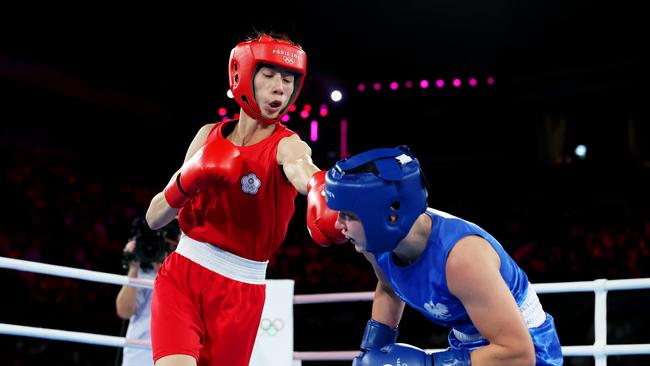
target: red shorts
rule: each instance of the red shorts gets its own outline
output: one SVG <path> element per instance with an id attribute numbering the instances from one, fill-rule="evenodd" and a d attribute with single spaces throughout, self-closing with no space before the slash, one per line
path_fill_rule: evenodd
<path id="1" fill-rule="evenodd" d="M 154 362 L 165 356 L 178 354 L 189 355 L 197 360 L 198 365 L 209 365 L 248 366 L 260 321 L 265 299 L 265 287 L 263 280 L 267 262 L 253 262 L 184 236 L 179 244 L 179 248 L 167 258 L 159 271 L 155 280 L 152 304 L 152 318 L 151 325 L 153 356 Z M 252 276 L 248 261 L 254 265 Z M 263 266 L 260 283 L 260 267 Z"/>

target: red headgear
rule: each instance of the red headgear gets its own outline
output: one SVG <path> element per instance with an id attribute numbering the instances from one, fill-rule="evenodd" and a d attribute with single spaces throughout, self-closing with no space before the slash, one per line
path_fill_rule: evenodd
<path id="1" fill-rule="evenodd" d="M 241 42 L 231 51 L 229 65 L 229 75 L 230 89 L 236 101 L 248 115 L 255 119 L 270 123 L 275 123 L 286 113 L 297 97 L 301 89 L 306 71 L 307 58 L 305 53 L 300 46 L 294 45 L 287 41 L 274 38 L 268 35 L 264 35 L 256 40 Z M 255 102 L 253 81 L 255 73 L 258 69 L 260 64 L 266 64 L 284 68 L 295 74 L 293 92 L 286 107 L 281 111 L 275 119 L 263 118 L 260 107 Z"/>

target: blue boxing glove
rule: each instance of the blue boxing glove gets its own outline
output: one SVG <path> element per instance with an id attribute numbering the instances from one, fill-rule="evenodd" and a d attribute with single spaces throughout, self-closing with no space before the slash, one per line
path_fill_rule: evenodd
<path id="1" fill-rule="evenodd" d="M 384 324 L 371 319 L 367 323 L 360 348 L 363 350 L 377 350 L 389 344 L 395 343 L 397 338 L 398 332 L 398 328 L 391 328 Z"/>
<path id="2" fill-rule="evenodd" d="M 353 365 L 356 365 L 358 361 L 362 360 L 367 351 L 374 350 L 379 350 L 385 346 L 396 342 L 398 332 L 397 328 L 391 328 L 384 324 L 371 319 L 367 323 L 360 347 L 361 351 L 359 355 L 353 359 Z"/>
<path id="3" fill-rule="evenodd" d="M 421 366 L 433 366 L 431 355 L 427 354 L 421 349 L 407 344 L 395 343 L 386 346 L 378 350 L 367 350 L 353 360 L 352 366 L 396 365 Z"/>

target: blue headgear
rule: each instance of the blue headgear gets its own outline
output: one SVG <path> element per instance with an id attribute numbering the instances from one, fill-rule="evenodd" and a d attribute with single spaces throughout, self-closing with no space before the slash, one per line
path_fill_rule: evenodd
<path id="1" fill-rule="evenodd" d="M 366 235 L 366 251 L 376 253 L 390 251 L 406 236 L 418 217 L 427 209 L 427 191 L 424 185 L 419 164 L 406 145 L 395 148 L 383 148 L 366 151 L 350 158 L 339 161 L 326 175 L 326 200 L 328 208 L 339 211 L 350 211 L 357 215 L 360 219 Z M 356 169 L 369 163 L 374 163 L 376 171 Z M 397 218 L 393 223 L 390 219 L 391 214 Z"/>

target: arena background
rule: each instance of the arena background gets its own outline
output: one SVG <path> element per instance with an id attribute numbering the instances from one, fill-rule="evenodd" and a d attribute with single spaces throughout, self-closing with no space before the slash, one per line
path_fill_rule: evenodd
<path id="1" fill-rule="evenodd" d="M 315 164 L 326 169 L 341 157 L 340 123 L 347 120 L 347 153 L 383 146 L 409 145 L 420 159 L 430 183 L 430 206 L 473 220 L 494 234 L 528 273 L 532 282 L 650 277 L 650 137 L 645 15 L 634 2 L 536 1 L 523 4 L 509 1 L 483 2 L 472 0 L 463 3 L 447 1 L 353 2 L 349 1 L 218 4 L 207 7 L 184 5 L 142 7 L 106 4 L 93 8 L 4 8 L 0 15 L 0 190 L 5 208 L 0 215 L 0 255 L 121 274 L 120 251 L 128 237 L 132 219 L 143 215 L 152 196 L 161 189 L 178 167 L 195 132 L 205 123 L 220 120 L 219 107 L 230 116 L 239 109 L 226 97 L 229 50 L 254 29 L 283 32 L 304 46 L 309 58 L 308 79 L 288 125 L 313 146 Z M 113 309 L 118 287 L 4 270 L 0 272 L 5 295 L 0 303 L 0 322 L 118 335 L 122 326 Z M 370 266 L 348 245 L 321 249 L 311 241 L 304 224 L 305 197 L 298 196 L 296 213 L 284 244 L 270 263 L 269 278 L 294 278 L 297 294 L 373 290 L 375 282 Z M 370 303 L 295 306 L 295 349 L 299 351 L 357 349 L 370 309 Z M 117 354 L 113 348 L 0 336 L 0 364 L 11 365 L 114 365 Z M 628 291 L 609 294 L 608 343 L 649 343 L 648 291 Z M 555 316 L 563 345 L 593 343 L 593 294 L 540 295 L 544 308 Z M 430 324 L 412 310 L 405 311 L 400 340 L 423 348 L 444 346 L 447 331 Z M 648 365 L 650 356 L 610 357 L 610 365 Z M 567 358 L 568 365 L 592 365 L 591 357 Z M 319 122 L 319 140 L 310 142 L 310 121 Z M 314 108 L 309 119 L 298 117 L 306 102 Z M 584 159 L 573 153 L 579 143 L 588 147 Z M 339 103 L 329 99 L 334 88 L 344 95 Z M 323 103 L 329 109 L 326 117 L 314 116 Z M 454 77 L 464 81 L 460 88 L 449 86 Z M 443 89 L 433 86 L 438 78 L 447 82 Z M 477 78 L 477 87 L 469 87 L 468 78 Z M 420 88 L 421 79 L 429 81 L 429 88 Z"/>

